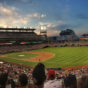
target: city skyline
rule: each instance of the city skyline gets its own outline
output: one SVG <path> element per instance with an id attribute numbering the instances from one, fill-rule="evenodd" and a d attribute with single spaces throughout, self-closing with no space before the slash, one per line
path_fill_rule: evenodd
<path id="1" fill-rule="evenodd" d="M 87 6 L 88 1 L 86 0 L 0 0 L 0 27 L 30 27 L 38 29 L 35 31 L 38 33 L 39 33 L 40 27 L 41 25 L 45 25 L 48 31 L 48 34 L 49 36 L 54 35 L 59 35 L 59 32 L 62 30 L 68 29 L 72 29 L 77 33 L 75 34 L 80 35 L 84 33 L 88 33 L 88 10 L 87 12 L 88 4 Z"/>

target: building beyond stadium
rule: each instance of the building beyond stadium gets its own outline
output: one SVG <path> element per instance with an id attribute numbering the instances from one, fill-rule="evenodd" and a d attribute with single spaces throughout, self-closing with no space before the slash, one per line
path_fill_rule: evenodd
<path id="1" fill-rule="evenodd" d="M 62 30 L 59 35 L 60 36 L 55 36 L 50 38 L 51 42 L 52 41 L 65 42 L 69 42 L 69 41 L 73 42 L 74 41 L 78 41 L 79 39 L 79 38 L 75 33 L 74 31 L 70 29 L 65 29 L 67 30 Z"/>
<path id="2" fill-rule="evenodd" d="M 82 34 L 82 36 L 80 38 L 81 41 L 88 41 L 88 33 L 86 33 Z"/>

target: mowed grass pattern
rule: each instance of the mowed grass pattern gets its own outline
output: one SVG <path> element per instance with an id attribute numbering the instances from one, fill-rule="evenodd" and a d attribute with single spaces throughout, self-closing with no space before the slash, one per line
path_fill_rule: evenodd
<path id="1" fill-rule="evenodd" d="M 49 48 L 37 50 L 31 50 L 37 52 L 50 52 L 54 54 L 54 58 L 53 56 L 51 59 L 41 62 L 44 63 L 46 67 L 51 67 L 49 68 L 56 67 L 54 68 L 59 67 L 69 67 L 73 66 L 86 65 L 88 64 L 88 47 L 59 47 L 55 48 Z M 33 55 L 28 54 L 30 55 L 23 53 L 25 52 L 20 52 L 18 53 L 13 53 L 6 55 L 9 57 L 1 57 L 1 59 L 8 61 L 15 62 L 16 63 L 20 63 L 25 65 L 34 66 L 38 63 L 36 62 L 21 61 L 20 59 L 24 57 L 18 57 L 18 55 L 20 55 L 24 54 L 25 56 L 25 58 L 29 58 L 30 60 L 31 57 L 35 57 L 36 55 L 31 54 Z M 13 59 L 14 57 L 18 59 Z M 31 52 L 31 51 L 27 51 L 27 52 Z"/>

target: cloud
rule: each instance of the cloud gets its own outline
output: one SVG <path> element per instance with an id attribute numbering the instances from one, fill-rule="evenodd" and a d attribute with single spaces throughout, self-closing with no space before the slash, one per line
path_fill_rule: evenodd
<path id="1" fill-rule="evenodd" d="M 76 18 L 84 20 L 88 20 L 88 14 L 79 14 L 75 16 L 77 17 Z"/>
<path id="2" fill-rule="evenodd" d="M 32 21 L 37 19 L 41 19 L 46 17 L 46 15 L 44 14 L 40 14 L 36 12 L 34 13 L 23 15 L 20 13 L 20 10 L 14 7 L 13 7 L 6 5 L 0 4 L 0 26 L 11 26 L 9 27 L 13 26 L 17 26 L 26 25 Z"/>
<path id="3" fill-rule="evenodd" d="M 47 16 L 44 14 L 35 13 L 27 15 L 29 17 L 33 19 L 38 18 L 45 18 Z"/>
<path id="4" fill-rule="evenodd" d="M 38 30 L 35 31 L 39 34 L 40 32 L 41 26 L 45 26 L 47 31 L 47 35 L 50 36 L 58 36 L 61 31 L 67 29 L 72 29 L 78 26 L 79 25 L 73 25 L 69 24 L 62 20 L 57 21 L 56 23 L 50 22 L 40 22 L 37 24 L 38 25 L 34 27 Z"/>
<path id="5" fill-rule="evenodd" d="M 1 3 L 8 3 L 6 4 L 12 3 L 14 4 L 15 2 L 24 2 L 33 1 L 31 0 L 0 0 Z M 13 2 L 14 2 L 14 3 L 13 3 Z"/>
<path id="6" fill-rule="evenodd" d="M 63 28 L 68 28 L 64 21 L 61 20 L 56 23 L 46 22 L 39 22 L 37 26 L 34 28 L 38 29 L 35 31 L 39 34 L 41 27 L 41 26 L 45 26 L 47 31 L 47 35 L 50 36 L 58 36 L 61 30 L 65 29 Z"/>
<path id="7" fill-rule="evenodd" d="M 23 4 L 28 3 L 26 4 L 31 4 L 35 5 L 35 1 L 37 0 L 0 0 L 0 3 L 9 5 L 16 4 L 14 5 L 18 4 L 22 4 L 23 2 Z"/>

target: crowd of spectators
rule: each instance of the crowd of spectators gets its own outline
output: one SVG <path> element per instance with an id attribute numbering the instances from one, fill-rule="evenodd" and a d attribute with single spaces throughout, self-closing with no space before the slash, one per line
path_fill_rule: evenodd
<path id="1" fill-rule="evenodd" d="M 40 49 L 46 46 L 46 44 L 38 44 L 34 45 L 5 45 L 7 46 L 3 45 L 5 46 L 0 46 L 0 54 L 2 54 L 14 52 L 24 51 L 29 50 Z"/>
<path id="2" fill-rule="evenodd" d="M 41 43 L 43 44 L 38 44 L 30 45 L 32 44 L 26 45 L 0 45 L 0 54 L 2 54 L 14 52 L 24 51 L 29 50 L 34 50 L 43 48 L 52 47 L 60 47 L 61 45 L 56 44 L 58 43 L 49 43 L 51 44 L 45 43 Z M 63 43 L 62 46 L 64 46 Z"/>
<path id="3" fill-rule="evenodd" d="M 88 68 L 84 68 L 73 70 L 64 70 L 60 69 L 62 70 L 47 69 L 44 65 L 45 64 L 39 63 L 33 68 L 27 67 L 25 67 L 21 65 L 12 64 L 5 62 L 0 62 L 0 88 L 88 88 Z"/>

